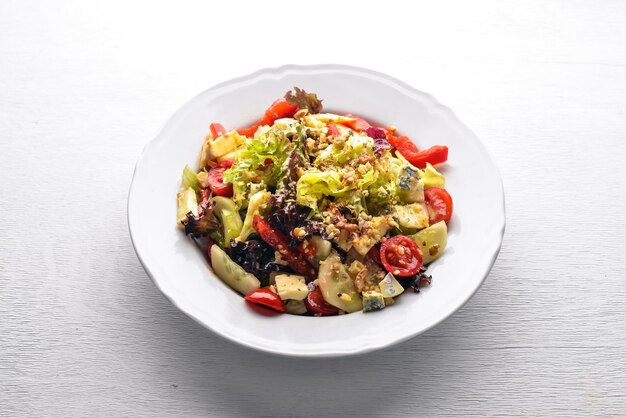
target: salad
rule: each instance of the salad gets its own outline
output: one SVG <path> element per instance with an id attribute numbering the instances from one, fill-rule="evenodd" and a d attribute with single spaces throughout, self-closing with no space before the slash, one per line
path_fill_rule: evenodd
<path id="1" fill-rule="evenodd" d="M 248 128 L 227 130 L 219 123 L 210 124 L 210 133 L 202 146 L 199 171 L 184 167 L 178 202 L 177 221 L 205 252 L 216 275 L 250 303 L 290 314 L 322 316 L 379 310 L 394 304 L 395 299 L 408 289 L 416 291 L 432 282 L 424 267 L 443 254 L 447 243 L 447 224 L 452 216 L 453 202 L 445 187 L 445 178 L 434 166 L 447 161 L 448 147 L 438 145 L 422 150 L 393 126 L 385 128 L 373 125 L 364 119 L 350 114 L 323 113 L 321 99 L 296 87 L 271 105 L 258 122 Z"/>

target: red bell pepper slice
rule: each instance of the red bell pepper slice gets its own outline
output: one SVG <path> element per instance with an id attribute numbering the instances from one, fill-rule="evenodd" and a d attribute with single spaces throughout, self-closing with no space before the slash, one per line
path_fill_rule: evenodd
<path id="1" fill-rule="evenodd" d="M 272 228 L 266 220 L 259 215 L 255 215 L 253 219 L 253 227 L 259 234 L 262 239 L 281 255 L 295 272 L 309 278 L 314 278 L 316 275 L 315 269 L 311 265 L 296 248 L 290 246 L 289 241 L 282 233 Z"/>
<path id="2" fill-rule="evenodd" d="M 226 131 L 222 124 L 216 123 L 211 123 L 210 126 L 210 130 L 212 134 L 213 138 L 217 138 L 217 137 L 226 133 Z"/>
<path id="3" fill-rule="evenodd" d="M 400 136 L 398 137 L 390 135 L 388 136 L 388 140 L 392 146 L 398 150 L 411 164 L 421 169 L 425 168 L 427 163 L 434 165 L 446 162 L 448 157 L 448 146 L 435 145 L 425 150 L 419 151 L 414 143 L 407 136 Z"/>
<path id="4" fill-rule="evenodd" d="M 265 112 L 260 121 L 248 128 L 238 129 L 237 132 L 241 135 L 249 137 L 253 136 L 259 126 L 272 125 L 276 119 L 291 117 L 297 112 L 299 108 L 286 102 L 285 98 L 280 98 L 273 103 Z"/>

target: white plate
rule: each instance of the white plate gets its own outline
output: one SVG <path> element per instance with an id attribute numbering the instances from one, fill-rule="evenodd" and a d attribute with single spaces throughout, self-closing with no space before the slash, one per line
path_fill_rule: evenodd
<path id="1" fill-rule="evenodd" d="M 244 346 L 276 354 L 307 357 L 326 357 L 359 354 L 390 346 L 420 334 L 444 320 L 461 307 L 477 290 L 489 272 L 499 252 L 505 227 L 504 194 L 498 169 L 480 141 L 451 112 L 432 97 L 384 74 L 360 68 L 336 65 L 290 66 L 267 69 L 214 86 L 186 103 L 169 121 L 155 139 L 147 145 L 137 164 L 129 195 L 128 208 L 129 228 L 137 256 L 156 285 L 171 302 L 188 315 L 219 335 Z M 259 118 L 267 106 L 294 86 L 298 86 L 323 98 L 326 110 L 356 114 L 384 125 L 393 124 L 423 148 L 436 144 L 446 144 L 450 150 L 449 162 L 442 170 L 446 176 L 446 187 L 453 197 L 455 212 L 449 227 L 448 247 L 444 255 L 430 266 L 428 273 L 433 275 L 432 285 L 417 295 L 407 291 L 393 306 L 376 313 L 357 313 L 333 317 L 263 316 L 252 310 L 241 297 L 221 282 L 211 270 L 204 256 L 176 225 L 176 195 L 184 164 L 195 165 L 210 122 L 221 122 L 227 129 L 246 126 Z"/>

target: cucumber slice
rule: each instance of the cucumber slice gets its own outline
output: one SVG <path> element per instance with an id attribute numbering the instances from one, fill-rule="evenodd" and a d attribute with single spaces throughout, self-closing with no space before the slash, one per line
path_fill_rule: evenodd
<path id="1" fill-rule="evenodd" d="M 320 264 L 318 279 L 318 284 L 324 298 L 328 303 L 349 313 L 362 310 L 363 306 L 361 295 L 355 290 L 352 279 L 343 263 L 336 252 L 332 252 L 330 256 Z"/>
<path id="2" fill-rule="evenodd" d="M 260 288 L 260 281 L 253 275 L 245 271 L 242 267 L 237 264 L 217 245 L 213 245 L 211 248 L 211 258 L 213 270 L 219 278 L 233 289 L 242 294 L 245 295 L 252 291 Z"/>
<path id="3" fill-rule="evenodd" d="M 321 261 L 325 260 L 330 254 L 332 246 L 331 242 L 323 239 L 321 236 L 315 235 L 310 238 L 310 245 L 314 246 L 316 250 L 315 256 L 316 260 Z"/>
<path id="4" fill-rule="evenodd" d="M 447 224 L 443 221 L 441 221 L 427 228 L 426 228 L 415 234 L 410 236 L 418 245 L 423 254 L 423 263 L 427 264 L 435 260 L 442 254 L 446 247 L 447 243 Z"/>

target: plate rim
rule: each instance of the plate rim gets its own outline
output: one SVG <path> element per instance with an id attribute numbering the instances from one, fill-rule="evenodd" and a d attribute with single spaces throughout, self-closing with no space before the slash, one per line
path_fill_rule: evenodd
<path id="1" fill-rule="evenodd" d="M 223 81 L 212 86 L 195 95 L 178 108 L 160 127 L 155 135 L 144 146 L 135 164 L 127 198 L 127 223 L 133 249 L 145 272 L 163 296 L 180 311 L 214 334 L 223 339 L 254 350 L 280 356 L 300 358 L 327 358 L 359 355 L 384 349 L 406 341 L 426 332 L 446 320 L 464 307 L 482 286 L 494 265 L 501 249 L 506 228 L 506 204 L 504 188 L 501 173 L 491 153 L 473 131 L 466 126 L 450 108 L 440 102 L 431 94 L 417 89 L 401 80 L 382 72 L 358 66 L 327 63 L 323 64 L 302 65 L 290 64 L 274 67 L 265 67 L 251 73 Z M 501 225 L 494 229 L 497 245 L 487 246 L 486 251 L 491 250 L 489 258 L 481 270 L 481 278 L 458 306 L 438 320 L 420 330 L 396 338 L 386 339 L 381 342 L 352 350 L 348 352 L 326 348 L 315 353 L 308 352 L 304 353 L 282 350 L 277 347 L 263 347 L 223 334 L 185 308 L 182 304 L 164 290 L 138 248 L 132 225 L 132 197 L 136 184 L 137 173 L 140 167 L 145 161 L 150 150 L 164 140 L 166 130 L 198 99 L 206 94 L 228 86 L 249 82 L 268 74 L 278 78 L 288 72 L 304 72 L 337 71 L 369 76 L 381 81 L 391 82 L 412 95 L 417 95 L 427 99 L 434 108 L 447 114 L 448 119 L 458 125 L 472 141 L 474 146 L 479 148 L 491 164 L 497 179 L 498 191 L 501 197 Z"/>

